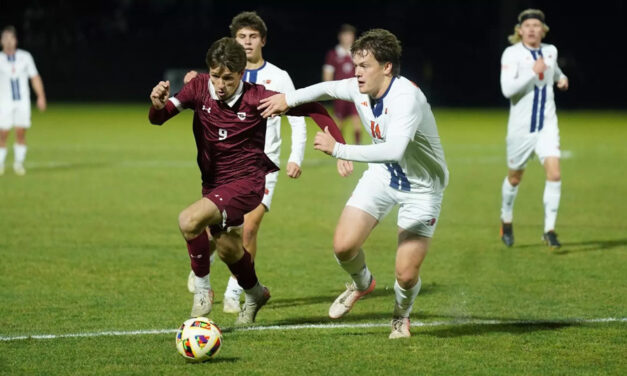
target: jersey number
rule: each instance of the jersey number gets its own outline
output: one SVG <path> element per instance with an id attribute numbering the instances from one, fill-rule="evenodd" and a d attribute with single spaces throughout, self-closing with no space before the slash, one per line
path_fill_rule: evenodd
<path id="1" fill-rule="evenodd" d="M 371 133 L 373 138 L 382 139 L 382 138 L 379 125 L 373 121 L 372 120 L 370 125 L 371 129 Z"/>
<path id="2" fill-rule="evenodd" d="M 218 140 L 220 141 L 226 139 L 228 134 L 226 129 L 221 129 L 221 127 L 218 131 L 218 136 L 219 134 Z"/>

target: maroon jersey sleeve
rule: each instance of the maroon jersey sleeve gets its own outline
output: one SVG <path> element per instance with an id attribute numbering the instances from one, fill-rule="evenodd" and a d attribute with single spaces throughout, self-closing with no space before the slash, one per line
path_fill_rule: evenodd
<path id="1" fill-rule="evenodd" d="M 179 93 L 175 94 L 174 98 L 168 99 L 164 108 L 160 110 L 158 110 L 151 106 L 149 113 L 149 119 L 152 124 L 161 125 L 179 113 L 179 109 L 186 108 L 195 108 L 196 100 L 200 91 L 200 87 L 199 86 L 203 84 L 204 80 L 200 79 L 200 75 L 193 79 L 183 87 Z"/>
<path id="2" fill-rule="evenodd" d="M 170 100 L 168 100 L 164 108 L 159 110 L 158 110 L 151 106 L 149 112 L 149 120 L 152 124 L 157 125 L 161 125 L 174 116 L 179 112 L 178 110 Z"/>
<path id="3" fill-rule="evenodd" d="M 333 50 L 329 50 L 326 55 L 325 58 L 324 64 L 327 65 L 332 66 L 335 70 L 335 59 L 336 61 L 335 55 L 335 51 Z"/>
<path id="4" fill-rule="evenodd" d="M 336 141 L 344 144 L 346 143 L 339 128 L 323 106 L 316 102 L 310 102 L 290 109 L 287 113 L 288 115 L 297 116 L 307 116 L 312 118 L 320 128 L 324 130 L 326 126 Z"/>

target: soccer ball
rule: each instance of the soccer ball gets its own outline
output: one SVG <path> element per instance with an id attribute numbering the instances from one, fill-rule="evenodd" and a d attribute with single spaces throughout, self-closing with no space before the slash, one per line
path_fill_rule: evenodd
<path id="1" fill-rule="evenodd" d="M 222 334 L 220 328 L 212 321 L 205 317 L 197 317 L 186 320 L 181 326 L 177 332 L 176 337 L 176 346 L 179 353 L 189 361 L 200 362 L 207 360 L 218 354 L 222 344 Z"/>

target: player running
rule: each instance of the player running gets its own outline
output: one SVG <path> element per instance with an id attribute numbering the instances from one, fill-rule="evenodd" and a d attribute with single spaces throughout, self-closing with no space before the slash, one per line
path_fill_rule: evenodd
<path id="1" fill-rule="evenodd" d="M 269 116 L 305 102 L 331 98 L 349 100 L 355 104 L 364 125 L 373 140 L 373 145 L 345 145 L 335 142 L 326 131 L 316 134 L 314 147 L 337 158 L 352 161 L 369 162 L 368 166 L 341 214 L 334 237 L 335 256 L 340 265 L 354 280 L 329 308 L 329 316 L 334 319 L 345 316 L 360 298 L 372 292 L 375 286 L 375 279 L 367 267 L 362 245 L 377 224 L 395 205 L 399 205 L 396 260 L 395 303 L 390 338 L 410 337 L 410 313 L 421 286 L 419 272 L 434 232 L 439 214 L 444 190 L 448 183 L 448 172 L 435 121 L 430 106 L 421 90 L 410 81 L 400 75 L 401 46 L 397 38 L 387 30 L 373 29 L 361 35 L 351 48 L 356 77 L 339 81 L 324 82 L 285 94 L 281 94 L 262 100 L 263 116 Z"/>
<path id="2" fill-rule="evenodd" d="M 254 323 L 257 312 L 270 298 L 269 290 L 258 281 L 252 257 L 242 244 L 241 227 L 244 221 L 244 215 L 260 205 L 264 191 L 265 175 L 279 169 L 264 153 L 266 122 L 257 109 L 260 99 L 276 93 L 266 90 L 263 86 L 242 82 L 246 63 L 246 54 L 243 47 L 232 38 L 222 38 L 211 45 L 206 58 L 209 74 L 201 74 L 187 83 L 178 94 L 168 99 L 170 92 L 169 82 L 160 82 L 154 87 L 150 97 L 152 102 L 149 117 L 151 123 L 160 125 L 186 108 L 194 110 L 193 130 L 198 151 L 197 159 L 202 179 L 202 198 L 183 210 L 179 217 L 179 228 L 186 241 L 192 269 L 195 274 L 195 291 L 191 316 L 205 316 L 211 311 L 214 294 L 209 283 L 210 255 L 213 249 L 217 249 L 219 257 L 225 262 L 245 292 L 245 303 L 236 321 L 238 325 Z M 338 140 L 342 141 L 340 131 L 321 105 L 296 108 L 293 114 L 310 116 L 322 126 L 331 127 Z"/>
<path id="3" fill-rule="evenodd" d="M 0 52 L 0 176 L 4 174 L 7 153 L 6 144 L 11 127 L 15 127 L 14 162 L 13 167 L 15 174 L 20 176 L 25 174 L 24 162 L 27 150 L 26 139 L 26 130 L 31 127 L 31 108 L 29 84 L 29 79 L 37 97 L 37 106 L 40 111 L 45 111 L 47 103 L 42 80 L 38 72 L 31 54 L 25 50 L 17 49 L 17 32 L 13 26 L 7 26 L 2 30 L 0 42 L 2 46 L 2 52 Z"/>
<path id="4" fill-rule="evenodd" d="M 546 180 L 543 199 L 545 216 L 543 239 L 552 250 L 561 246 L 555 231 L 555 227 L 561 192 L 560 151 L 559 133 L 553 87 L 555 82 L 560 90 L 568 90 L 568 79 L 562 72 L 557 63 L 558 53 L 555 46 L 541 43 L 549 29 L 545 22 L 544 12 L 536 9 L 528 9 L 520 13 L 512 35 L 508 38 L 512 46 L 506 48 L 502 56 L 500 81 L 503 95 L 510 100 L 510 111 L 506 141 L 508 173 L 502 184 L 501 231 L 502 241 L 509 247 L 514 245 L 513 222 L 513 206 L 527 162 L 535 152 L 545 169 Z"/>

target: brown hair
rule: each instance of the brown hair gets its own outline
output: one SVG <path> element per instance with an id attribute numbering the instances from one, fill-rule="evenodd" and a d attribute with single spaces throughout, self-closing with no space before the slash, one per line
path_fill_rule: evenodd
<path id="1" fill-rule="evenodd" d="M 243 72 L 247 64 L 246 54 L 244 48 L 232 38 L 228 37 L 221 38 L 212 44 L 207 53 L 206 58 L 206 62 L 209 69 L 215 68 L 221 66 L 228 68 L 232 72 Z"/>
<path id="2" fill-rule="evenodd" d="M 15 27 L 11 25 L 6 25 L 2 30 L 2 34 L 6 32 L 12 33 L 16 38 L 17 36 L 17 32 Z"/>
<path id="3" fill-rule="evenodd" d="M 250 28 L 259 32 L 262 38 L 266 38 L 267 34 L 267 28 L 265 23 L 261 17 L 257 13 L 253 11 L 246 11 L 240 13 L 233 18 L 229 28 L 231 32 L 232 37 L 235 37 L 237 32 L 243 28 Z"/>
<path id="4" fill-rule="evenodd" d="M 381 64 L 384 64 L 388 62 L 392 63 L 392 73 L 395 77 L 400 75 L 400 59 L 402 51 L 401 43 L 394 34 L 384 29 L 371 29 L 360 36 L 352 45 L 351 50 L 352 55 L 362 52 L 362 53 L 367 51 L 373 54 L 374 58 Z"/>
<path id="5" fill-rule="evenodd" d="M 356 34 L 356 29 L 353 25 L 347 24 L 342 24 L 340 27 L 338 34 L 349 32 L 353 34 Z"/>

